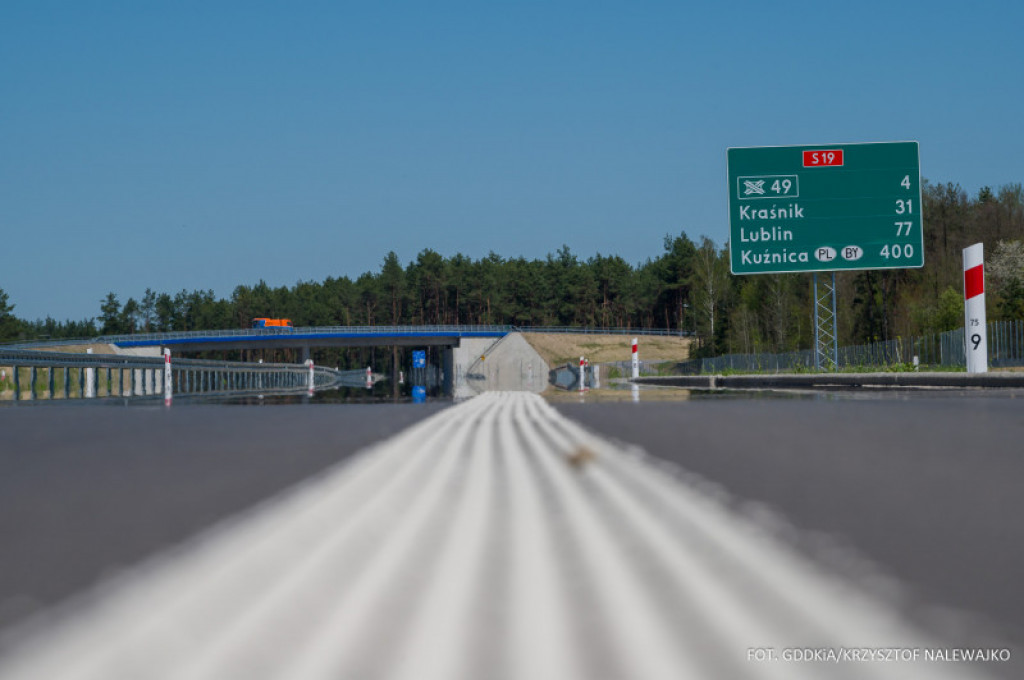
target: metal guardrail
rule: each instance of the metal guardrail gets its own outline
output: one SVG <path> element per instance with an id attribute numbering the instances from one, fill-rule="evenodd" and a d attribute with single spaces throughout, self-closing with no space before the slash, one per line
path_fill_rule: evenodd
<path id="1" fill-rule="evenodd" d="M 12 400 L 45 398 L 58 399 L 105 397 L 152 397 L 165 395 L 164 377 L 166 368 L 164 358 L 121 355 L 107 355 L 0 349 L 0 367 L 11 368 L 11 374 L 0 378 L 0 393 L 9 386 L 13 391 Z M 171 363 L 171 386 L 173 395 L 216 395 L 250 393 L 280 393 L 328 389 L 345 382 L 352 383 L 356 372 L 313 366 L 311 379 L 309 366 L 292 364 L 227 362 L 191 359 L 173 359 Z"/>

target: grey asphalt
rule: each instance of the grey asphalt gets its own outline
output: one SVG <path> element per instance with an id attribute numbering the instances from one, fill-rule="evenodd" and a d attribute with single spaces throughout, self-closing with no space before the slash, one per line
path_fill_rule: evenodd
<path id="1" fill-rule="evenodd" d="M 822 546 L 844 549 L 841 568 L 866 559 L 871 572 L 897 580 L 908 607 L 926 619 L 937 614 L 937 608 L 956 610 L 972 628 L 959 632 L 976 643 L 1024 640 L 1024 400 L 1017 395 L 910 393 L 895 399 L 893 393 L 857 394 L 864 398 L 802 399 L 712 399 L 676 402 L 558 404 L 559 411 L 601 434 L 636 445 L 723 488 L 741 506 L 757 503 L 798 530 L 808 551 L 823 554 Z M 1014 647 L 1018 659 L 1024 647 Z"/>
<path id="2" fill-rule="evenodd" d="M 847 547 L 839 562 L 851 554 L 870 560 L 881 573 L 896 578 L 921 616 L 945 606 L 978 618 L 970 644 L 1013 642 L 1016 658 L 1024 654 L 1024 584 L 1024 400 L 1005 393 L 918 393 L 897 398 L 885 392 L 832 399 L 716 399 L 676 402 L 558 404 L 557 409 L 595 432 L 642 448 L 724 488 L 742 507 L 762 503 L 794 527 L 810 552 L 824 545 Z M 171 545 L 314 474 L 445 406 L 435 403 L 423 405 L 362 404 L 271 406 L 188 405 L 119 407 L 63 405 L 0 407 L 0 628 L 9 625 Z"/>
<path id="3" fill-rule="evenodd" d="M 357 451 L 443 408 L 446 404 L 397 405 L 381 404 L 240 406 L 175 404 L 170 410 L 160 406 L 51 405 L 0 407 L 0 629 L 95 583 L 111 573 L 136 562 L 325 469 Z"/>

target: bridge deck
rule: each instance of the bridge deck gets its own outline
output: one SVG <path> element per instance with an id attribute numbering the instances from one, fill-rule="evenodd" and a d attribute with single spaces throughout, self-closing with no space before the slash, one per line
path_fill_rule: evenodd
<path id="1" fill-rule="evenodd" d="M 511 330 L 507 327 L 473 327 L 318 327 L 287 329 L 279 328 L 247 329 L 146 334 L 119 336 L 104 336 L 99 339 L 123 348 L 163 346 L 192 351 L 223 349 L 314 347 L 340 346 L 347 347 L 398 345 L 403 346 L 458 346 L 461 338 L 480 337 L 502 337 Z"/>

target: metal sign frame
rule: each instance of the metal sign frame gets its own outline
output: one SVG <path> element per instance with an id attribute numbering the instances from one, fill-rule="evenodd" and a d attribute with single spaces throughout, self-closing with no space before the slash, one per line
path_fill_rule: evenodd
<path id="1" fill-rule="evenodd" d="M 815 369 L 838 371 L 835 271 L 916 268 L 924 266 L 923 210 L 919 144 L 915 141 L 728 148 L 727 152 L 730 228 L 730 269 L 734 275 L 793 273 L 813 274 Z M 818 273 L 831 272 L 831 276 L 820 281 Z"/>
<path id="2" fill-rule="evenodd" d="M 919 143 L 914 141 L 728 148 L 727 152 L 730 228 L 730 268 L 734 275 L 854 270 L 916 268 L 924 265 L 924 256 Z"/>

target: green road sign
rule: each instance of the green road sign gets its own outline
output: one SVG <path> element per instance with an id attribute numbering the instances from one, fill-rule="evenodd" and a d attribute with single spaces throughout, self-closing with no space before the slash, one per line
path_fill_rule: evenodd
<path id="1" fill-rule="evenodd" d="M 924 266 L 919 151 L 917 142 L 838 144 L 728 149 L 731 270 L 735 274 L 906 268 Z"/>

